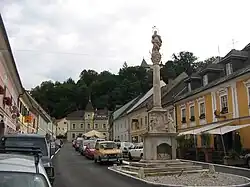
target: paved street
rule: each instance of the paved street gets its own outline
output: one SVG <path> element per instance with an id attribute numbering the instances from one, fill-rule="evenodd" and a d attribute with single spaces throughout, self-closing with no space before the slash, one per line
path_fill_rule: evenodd
<path id="1" fill-rule="evenodd" d="M 146 185 L 132 179 L 118 175 L 108 170 L 108 165 L 95 164 L 93 160 L 89 160 L 75 152 L 71 145 L 72 144 L 65 144 L 59 152 L 53 159 L 55 166 L 56 178 L 55 182 L 54 187 L 72 187 L 70 186 L 79 187 L 95 187 L 99 186 L 118 187 L 146 187 L 152 185 Z"/>

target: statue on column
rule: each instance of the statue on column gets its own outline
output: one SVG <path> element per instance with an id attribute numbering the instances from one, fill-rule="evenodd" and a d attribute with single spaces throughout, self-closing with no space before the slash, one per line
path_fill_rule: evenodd
<path id="1" fill-rule="evenodd" d="M 154 65 L 155 64 L 159 64 L 161 60 L 161 56 L 160 52 L 159 52 L 162 45 L 162 43 L 161 36 L 157 34 L 157 31 L 155 30 L 153 35 L 152 38 L 151 43 L 152 41 L 153 46 L 152 50 L 151 59 Z"/>

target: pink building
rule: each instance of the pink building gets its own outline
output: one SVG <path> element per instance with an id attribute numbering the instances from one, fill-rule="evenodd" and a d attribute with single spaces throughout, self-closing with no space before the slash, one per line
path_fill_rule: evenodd
<path id="1" fill-rule="evenodd" d="M 4 133 L 12 133 L 17 131 L 18 129 L 19 104 L 19 98 L 21 94 L 22 94 L 24 90 L 22 86 L 18 72 L 15 63 L 13 56 L 8 39 L 8 37 L 4 25 L 1 15 L 0 16 L 0 135 Z"/>

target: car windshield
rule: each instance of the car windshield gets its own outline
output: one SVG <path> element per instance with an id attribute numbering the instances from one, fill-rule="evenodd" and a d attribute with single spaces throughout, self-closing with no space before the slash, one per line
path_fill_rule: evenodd
<path id="1" fill-rule="evenodd" d="M 32 147 L 39 147 L 41 149 L 43 157 L 44 156 L 48 156 L 48 148 L 46 147 L 47 145 L 44 138 L 40 138 L 24 137 L 7 137 L 5 140 L 5 146 L 16 146 L 21 147 L 25 146 Z"/>
<path id="2" fill-rule="evenodd" d="M 129 142 L 125 142 L 124 145 L 125 147 L 129 147 L 133 145 L 133 144 Z"/>
<path id="3" fill-rule="evenodd" d="M 117 145 L 113 142 L 104 142 L 106 143 L 101 143 L 100 146 L 100 148 L 105 149 L 112 149 L 117 148 Z"/>
<path id="4" fill-rule="evenodd" d="M 43 176 L 39 174 L 28 173 L 14 172 L 0 172 L 0 187 L 49 187 L 48 183 L 44 176 Z"/>
<path id="5" fill-rule="evenodd" d="M 95 142 L 89 142 L 88 145 L 89 149 L 94 149 L 95 145 Z"/>

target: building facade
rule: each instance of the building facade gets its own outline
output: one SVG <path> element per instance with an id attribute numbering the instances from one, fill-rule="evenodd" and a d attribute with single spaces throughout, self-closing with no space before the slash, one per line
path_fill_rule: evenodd
<path id="1" fill-rule="evenodd" d="M 11 49 L 6 31 L 4 25 L 1 15 L 0 16 L 0 71 L 0 120 L 1 124 L 0 129 L 0 135 L 6 133 L 15 133 L 19 126 L 18 118 L 19 114 L 18 108 L 19 104 L 19 98 L 23 91 L 22 85 L 20 79 L 15 63 Z"/>
<path id="2" fill-rule="evenodd" d="M 109 129 L 108 124 L 108 118 L 109 120 L 108 114 L 108 110 L 94 110 L 91 101 L 89 101 L 85 109 L 86 110 L 81 110 L 75 111 L 69 114 L 66 118 L 68 127 L 66 128 L 68 129 L 67 134 L 67 141 L 71 141 L 77 137 L 77 136 L 81 136 L 86 133 L 92 130 L 95 130 L 103 133 L 107 139 L 109 138 L 108 129 Z"/>
<path id="3" fill-rule="evenodd" d="M 68 120 L 67 122 L 66 118 L 61 118 L 63 119 L 59 119 L 55 122 L 57 123 L 56 128 L 56 136 L 64 136 L 67 132 L 68 124 Z"/>
<path id="4" fill-rule="evenodd" d="M 249 110 L 250 96 L 250 45 L 247 45 L 243 50 L 231 50 L 225 57 L 218 59 L 213 63 L 204 68 L 198 72 L 192 75 L 185 81 L 186 85 L 186 93 L 175 99 L 175 106 L 176 104 L 178 130 L 181 134 L 179 135 L 196 136 L 195 143 L 198 148 L 207 147 L 217 149 L 222 149 L 221 135 L 224 141 L 226 150 L 233 149 L 235 140 L 240 140 L 243 148 L 250 149 L 250 139 L 249 135 L 250 131 L 248 124 L 250 124 Z"/>

